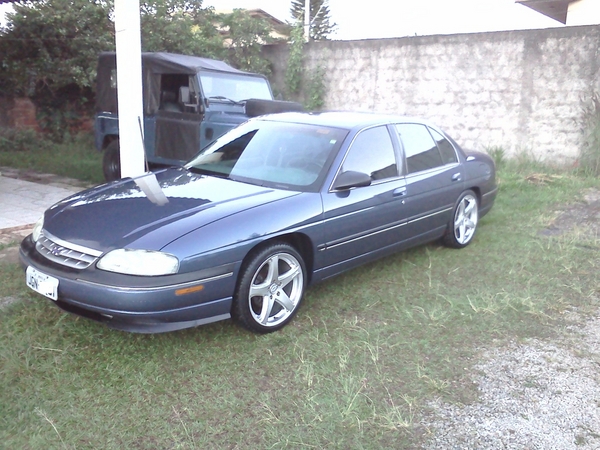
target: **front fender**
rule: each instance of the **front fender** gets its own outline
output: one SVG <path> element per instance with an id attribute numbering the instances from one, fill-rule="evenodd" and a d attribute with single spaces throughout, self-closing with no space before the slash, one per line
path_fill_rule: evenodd
<path id="1" fill-rule="evenodd" d="M 305 193 L 250 208 L 228 216 L 197 229 L 183 236 L 164 247 L 162 251 L 177 255 L 189 255 L 180 261 L 180 271 L 197 271 L 203 268 L 241 262 L 251 249 L 263 242 L 285 234 L 300 232 L 307 234 L 311 240 L 318 239 L 318 229 L 322 221 L 323 210 L 319 193 Z"/>

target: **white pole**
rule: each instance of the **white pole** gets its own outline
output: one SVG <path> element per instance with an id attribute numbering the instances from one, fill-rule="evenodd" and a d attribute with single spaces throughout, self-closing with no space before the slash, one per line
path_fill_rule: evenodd
<path id="1" fill-rule="evenodd" d="M 145 173 L 145 164 L 143 138 L 139 124 L 141 120 L 143 132 L 143 112 L 141 50 L 141 41 L 139 0 L 115 0 L 115 25 L 116 47 L 119 127 L 121 177 L 133 177 Z"/>
<path id="2" fill-rule="evenodd" d="M 310 35 L 310 0 L 305 0 L 305 4 L 304 25 L 304 33 L 305 41 L 309 43 Z"/>

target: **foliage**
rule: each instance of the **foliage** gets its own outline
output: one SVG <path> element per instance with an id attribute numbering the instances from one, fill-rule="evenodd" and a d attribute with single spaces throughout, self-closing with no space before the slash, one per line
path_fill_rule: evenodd
<path id="1" fill-rule="evenodd" d="M 293 28 L 290 38 L 289 54 L 285 76 L 285 83 L 288 95 L 292 96 L 299 93 L 302 81 L 303 63 L 304 58 L 303 53 L 304 43 L 302 31 L 302 26 L 299 24 Z"/>
<path id="2" fill-rule="evenodd" d="M 319 66 L 312 73 L 307 70 L 305 66 L 304 53 L 305 44 L 303 38 L 301 23 L 293 28 L 290 39 L 289 52 L 285 77 L 286 93 L 288 98 L 297 99 L 303 95 L 304 97 L 304 106 L 309 110 L 319 110 L 324 106 L 325 86 L 324 82 L 325 70 Z"/>
<path id="3" fill-rule="evenodd" d="M 0 128 L 0 152 L 8 153 L 9 152 L 15 153 L 25 152 L 32 148 L 46 147 L 46 143 L 42 140 L 40 140 L 38 135 L 34 130 L 30 129 Z"/>
<path id="4" fill-rule="evenodd" d="M 309 37 L 313 40 L 321 40 L 328 39 L 329 35 L 336 29 L 337 24 L 331 22 L 330 12 L 328 4 L 328 0 L 310 0 L 310 30 Z M 304 24 L 305 10 L 305 0 L 292 0 L 291 8 L 290 11 L 293 18 L 299 23 Z"/>
<path id="5" fill-rule="evenodd" d="M 105 2 L 90 0 L 47 0 L 42 2 L 14 3 L 14 13 L 7 14 L 8 26 L 0 34 L 0 51 L 3 55 L 1 66 L 0 85 L 3 91 L 43 99 L 43 103 L 57 106 L 65 102 L 85 103 L 86 99 L 80 95 L 92 87 L 95 80 L 97 56 L 99 52 L 113 48 L 114 36 L 114 28 L 109 20 L 110 5 Z"/>
<path id="6" fill-rule="evenodd" d="M 222 40 L 214 24 L 215 20 L 215 15 L 212 9 L 202 8 L 202 1 L 190 2 L 186 0 L 145 0 L 140 3 L 141 16 L 142 50 L 152 52 L 168 52 L 195 55 L 199 55 L 210 58 L 222 58 L 224 54 Z"/>
<path id="7" fill-rule="evenodd" d="M 223 28 L 229 31 L 224 43 L 229 47 L 228 61 L 234 66 L 243 70 L 269 75 L 271 71 L 267 61 L 261 55 L 261 45 L 273 43 L 274 39 L 270 35 L 271 28 L 265 19 L 251 17 L 248 12 L 240 9 L 235 9 L 233 13 L 219 15 L 219 21 Z"/>
<path id="8" fill-rule="evenodd" d="M 0 62 L 0 92 L 8 92 L 17 96 L 28 96 L 34 100 L 40 111 L 62 111 L 64 115 L 74 114 L 79 115 L 91 110 L 92 104 L 91 100 L 96 73 L 97 56 L 99 52 L 112 49 L 114 44 L 114 28 L 109 19 L 111 4 L 100 0 L 47 0 L 39 2 L 14 3 L 14 12 L 7 15 L 8 26 L 0 32 L 0 52 L 3 56 Z M 58 121 L 57 129 L 63 128 L 65 123 Z"/>
<path id="9" fill-rule="evenodd" d="M 506 152 L 503 146 L 489 146 L 485 148 L 486 153 L 490 155 L 493 159 L 497 168 L 504 164 L 506 157 Z"/>
<path id="10" fill-rule="evenodd" d="M 315 70 L 309 77 L 307 89 L 307 97 L 305 105 L 308 110 L 315 111 L 321 110 L 325 103 L 324 96 L 325 98 L 325 87 L 324 80 L 325 70 L 319 66 Z"/>
<path id="11" fill-rule="evenodd" d="M 60 141 L 66 130 L 76 128 L 79 118 L 89 116 L 93 109 L 97 59 L 99 52 L 114 50 L 113 0 L 43 0 L 15 3 L 14 13 L 9 14 L 7 27 L 0 30 L 0 92 L 16 96 L 29 96 L 37 106 L 40 125 L 55 141 Z M 268 73 L 270 67 L 260 55 L 260 44 L 270 40 L 268 25 L 262 20 L 253 18 L 240 11 L 219 17 L 212 8 L 202 8 L 202 1 L 176 0 L 145 0 L 140 3 L 142 31 L 142 50 L 147 51 L 160 51 L 195 55 L 227 60 L 239 69 Z M 230 46 L 224 45 L 224 39 L 217 27 L 220 19 L 229 29 Z"/>
<path id="12" fill-rule="evenodd" d="M 31 170 L 42 173 L 51 173 L 93 183 L 100 183 L 104 181 L 102 170 L 102 154 L 95 149 L 92 135 L 83 133 L 72 135 L 65 133 L 62 143 L 52 143 L 46 137 L 31 130 L 0 129 L 0 166 L 6 166 L 21 169 Z"/>
<path id="13" fill-rule="evenodd" d="M 582 116 L 580 120 L 580 124 L 583 135 L 583 140 L 580 152 L 579 166 L 584 173 L 596 176 L 600 176 L 600 93 L 593 93 L 590 98 L 586 100 L 582 100 Z"/>

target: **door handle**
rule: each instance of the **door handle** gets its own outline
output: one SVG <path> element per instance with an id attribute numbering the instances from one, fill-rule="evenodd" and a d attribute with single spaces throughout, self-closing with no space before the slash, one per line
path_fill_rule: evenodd
<path id="1" fill-rule="evenodd" d="M 456 173 L 452 175 L 451 180 L 454 181 L 461 181 L 461 173 L 459 172 L 460 173 Z"/>
<path id="2" fill-rule="evenodd" d="M 398 188 L 393 191 L 393 196 L 396 197 L 405 196 L 407 193 L 406 187 L 402 187 Z"/>

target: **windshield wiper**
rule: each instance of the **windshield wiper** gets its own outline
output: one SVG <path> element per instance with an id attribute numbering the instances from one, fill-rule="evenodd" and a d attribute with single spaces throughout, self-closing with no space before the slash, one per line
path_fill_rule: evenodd
<path id="1" fill-rule="evenodd" d="M 222 96 L 212 96 L 207 98 L 210 100 L 212 99 L 216 100 L 229 102 L 236 105 L 242 105 L 246 102 L 241 102 Z"/>

